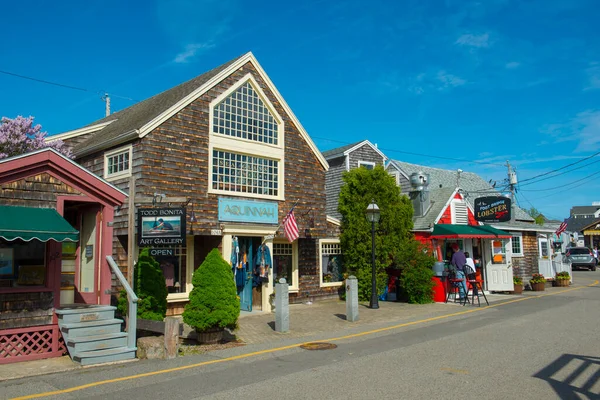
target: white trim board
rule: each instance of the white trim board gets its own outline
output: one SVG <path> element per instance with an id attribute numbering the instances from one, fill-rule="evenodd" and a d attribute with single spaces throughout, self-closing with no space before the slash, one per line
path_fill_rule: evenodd
<path id="1" fill-rule="evenodd" d="M 90 126 L 85 127 L 70 131 L 46 137 L 45 140 L 46 143 L 50 143 L 57 140 L 63 140 L 71 138 L 80 136 L 88 133 L 92 133 L 98 131 L 102 129 L 111 123 L 116 121 L 118 119 L 116 118 L 110 121 Z"/>
<path id="2" fill-rule="evenodd" d="M 379 154 L 383 159 L 384 165 L 386 160 L 387 162 L 388 158 L 385 154 L 384 154 L 375 146 L 368 140 L 365 140 L 351 148 L 345 151 L 343 154 L 347 156 L 348 155 L 354 151 L 365 145 L 369 146 Z"/>

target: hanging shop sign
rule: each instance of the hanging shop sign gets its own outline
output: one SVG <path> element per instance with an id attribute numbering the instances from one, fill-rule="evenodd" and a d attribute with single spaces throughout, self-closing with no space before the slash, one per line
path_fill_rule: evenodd
<path id="1" fill-rule="evenodd" d="M 511 199 L 506 197 L 490 196 L 484 197 L 476 198 L 474 202 L 474 212 L 475 220 L 482 222 L 493 223 L 510 221 L 511 217 Z"/>
<path id="2" fill-rule="evenodd" d="M 151 208 L 138 210 L 138 245 L 141 247 L 173 245 L 174 246 L 185 246 L 186 242 L 185 238 L 186 228 L 186 211 L 184 207 L 176 208 Z"/>
<path id="3" fill-rule="evenodd" d="M 219 198 L 218 219 L 225 222 L 246 222 L 251 223 L 274 224 L 278 224 L 278 203 L 274 202 L 263 202 L 259 201 L 243 200 L 224 198 Z"/>

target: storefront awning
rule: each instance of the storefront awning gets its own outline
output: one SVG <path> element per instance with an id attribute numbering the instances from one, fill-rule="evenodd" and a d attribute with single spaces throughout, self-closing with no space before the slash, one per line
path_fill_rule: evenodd
<path id="1" fill-rule="evenodd" d="M 442 239 L 463 238 L 461 239 L 478 238 L 487 238 L 491 239 L 500 238 L 510 238 L 513 236 L 507 232 L 497 229 L 487 225 L 477 226 L 445 224 L 435 224 L 431 237 L 431 238 Z"/>
<path id="2" fill-rule="evenodd" d="M 75 229 L 54 209 L 13 206 L 0 206 L 0 238 L 10 241 L 20 239 L 25 241 L 38 240 L 44 242 L 50 240 L 54 240 L 59 242 L 68 241 L 79 241 L 79 232 Z"/>

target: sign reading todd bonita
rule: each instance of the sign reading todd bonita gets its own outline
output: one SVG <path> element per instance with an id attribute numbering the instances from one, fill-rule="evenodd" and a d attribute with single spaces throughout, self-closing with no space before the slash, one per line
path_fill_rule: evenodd
<path id="1" fill-rule="evenodd" d="M 476 198 L 474 202 L 474 211 L 475 221 L 493 223 L 498 222 L 506 222 L 511 220 L 511 199 L 506 197 L 490 196 L 486 197 Z"/>
<path id="2" fill-rule="evenodd" d="M 175 246 L 185 246 L 186 220 L 186 211 L 184 207 L 176 208 L 158 208 L 138 209 L 138 244 L 140 247 L 157 246 L 164 246 L 168 245 Z"/>

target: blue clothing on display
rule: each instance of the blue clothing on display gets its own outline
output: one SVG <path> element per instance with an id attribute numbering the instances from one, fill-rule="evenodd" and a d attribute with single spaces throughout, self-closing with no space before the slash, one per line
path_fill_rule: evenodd
<path id="1" fill-rule="evenodd" d="M 262 244 L 257 248 L 256 256 L 254 262 L 254 273 L 259 276 L 261 282 L 268 282 L 269 270 L 272 265 L 272 261 L 270 251 L 268 247 L 264 244 Z"/>

